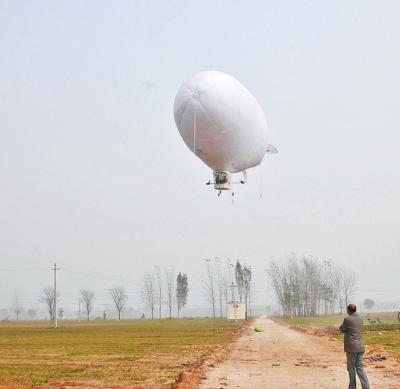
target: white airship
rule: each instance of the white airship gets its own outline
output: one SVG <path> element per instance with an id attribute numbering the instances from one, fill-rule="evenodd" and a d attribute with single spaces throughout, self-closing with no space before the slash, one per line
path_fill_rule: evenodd
<path id="1" fill-rule="evenodd" d="M 232 173 L 244 172 L 244 179 L 239 182 L 244 184 L 246 177 L 246 169 L 259 165 L 266 153 L 276 153 L 277 149 L 268 142 L 268 130 L 265 116 L 261 107 L 253 95 L 238 81 L 230 75 L 217 71 L 204 71 L 196 74 L 182 85 L 178 91 L 174 103 L 174 116 L 177 127 L 184 141 L 190 150 L 214 171 L 214 189 L 219 190 L 232 190 Z"/>

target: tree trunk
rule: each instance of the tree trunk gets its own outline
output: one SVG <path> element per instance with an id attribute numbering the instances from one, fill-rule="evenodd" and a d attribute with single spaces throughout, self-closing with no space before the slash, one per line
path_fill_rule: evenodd
<path id="1" fill-rule="evenodd" d="M 222 292 L 220 289 L 220 294 L 219 298 L 220 302 L 220 318 L 222 321 L 222 315 L 223 317 L 222 310 L 223 312 L 222 303 Z"/>

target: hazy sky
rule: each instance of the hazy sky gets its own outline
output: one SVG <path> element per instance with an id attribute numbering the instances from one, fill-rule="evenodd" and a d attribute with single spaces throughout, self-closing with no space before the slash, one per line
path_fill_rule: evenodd
<path id="1" fill-rule="evenodd" d="M 76 306 L 80 287 L 94 288 L 99 306 L 107 302 L 107 288 L 119 283 L 129 291 L 129 306 L 141 306 L 138 288 L 143 271 L 152 271 L 154 264 L 174 264 L 178 271 L 189 272 L 191 306 L 205 306 L 200 281 L 204 257 L 238 258 L 251 265 L 255 276 L 256 301 L 260 304 L 271 303 L 264 270 L 269 259 L 285 260 L 292 252 L 330 258 L 356 272 L 360 299 L 399 301 L 400 163 L 399 103 L 400 99 L 400 3 L 396 1 L 97 1 L 0 1 L 0 270 L 25 269 L 20 271 L 0 271 L 0 307 L 9 306 L 16 291 L 28 306 L 36 302 L 43 286 L 52 283 L 51 270 L 26 270 L 49 268 L 55 260 L 62 269 L 59 273 L 62 306 Z M 223 71 L 235 76 L 256 96 L 266 113 L 273 143 L 279 148 L 279 155 L 266 158 L 261 168 L 249 170 L 249 185 L 237 187 L 234 205 L 229 195 L 219 197 L 206 183 L 212 172 L 186 148 L 175 126 L 171 107 L 178 87 L 195 72 L 211 69 Z"/>

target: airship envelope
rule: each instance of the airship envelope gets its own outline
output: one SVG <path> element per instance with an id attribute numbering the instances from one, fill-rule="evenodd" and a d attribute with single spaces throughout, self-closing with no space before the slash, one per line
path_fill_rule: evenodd
<path id="1" fill-rule="evenodd" d="M 266 119 L 263 111 L 256 99 L 240 82 L 230 75 L 217 71 L 205 71 L 196 74 L 182 85 L 178 91 L 174 103 L 174 116 L 177 127 L 184 141 L 191 151 L 214 171 L 215 185 L 216 189 L 230 189 L 230 173 L 240 172 L 260 164 L 266 152 L 276 153 L 276 148 L 268 143 L 268 135 Z"/>

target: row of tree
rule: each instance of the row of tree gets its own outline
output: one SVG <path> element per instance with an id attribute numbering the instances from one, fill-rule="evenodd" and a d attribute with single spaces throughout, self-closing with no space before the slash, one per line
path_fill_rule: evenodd
<path id="1" fill-rule="evenodd" d="M 173 309 L 176 305 L 177 311 L 177 317 L 179 317 L 181 309 L 186 305 L 189 291 L 187 274 L 181 272 L 176 276 L 175 268 L 171 266 L 164 269 L 164 273 L 159 266 L 155 266 L 155 273 L 144 273 L 141 294 L 145 307 L 150 313 L 152 319 L 154 319 L 154 313 L 157 306 L 159 309 L 159 318 L 162 318 L 162 307 L 167 305 L 168 311 L 168 317 L 171 318 Z M 121 314 L 129 297 L 122 286 L 116 286 L 108 290 L 109 296 L 118 314 L 118 320 L 121 320 Z M 94 308 L 95 296 L 94 292 L 89 289 L 82 289 L 80 292 L 80 298 L 79 303 L 82 308 L 82 312 L 86 315 L 86 319 L 90 321 L 90 316 Z M 54 290 L 51 286 L 43 289 L 40 301 L 46 304 L 50 319 L 54 321 Z M 58 311 L 58 317 L 62 318 L 63 311 L 62 308 Z M 103 317 L 105 320 L 106 316 L 104 311 Z M 57 294 L 57 302 L 59 297 Z"/>
<path id="2" fill-rule="evenodd" d="M 247 308 L 246 312 L 251 314 L 251 298 L 250 300 L 252 273 L 251 267 L 244 264 L 237 260 L 235 265 L 228 260 L 224 261 L 218 258 L 205 260 L 205 273 L 203 276 L 203 284 L 205 295 L 212 308 L 214 320 L 217 315 L 217 309 L 219 309 L 219 315 L 221 319 L 224 315 L 227 302 L 244 302 Z"/>
<path id="3" fill-rule="evenodd" d="M 90 320 L 90 315 L 93 311 L 95 299 L 95 295 L 93 291 L 89 289 L 80 289 L 79 310 L 79 319 L 80 317 L 82 303 L 82 312 L 85 313 L 87 320 Z M 122 311 L 128 299 L 128 295 L 126 293 L 124 288 L 120 286 L 116 286 L 109 289 L 109 295 L 113 303 L 118 314 L 118 319 L 120 320 Z M 49 315 L 50 320 L 54 320 L 55 314 L 55 293 L 53 287 L 49 286 L 49 287 L 44 288 L 40 297 L 39 301 L 45 304 Z M 58 318 L 62 319 L 64 312 L 63 308 L 59 308 L 57 312 Z M 56 300 L 59 300 L 59 294 L 57 290 Z M 105 319 L 105 312 L 103 315 Z"/>
<path id="4" fill-rule="evenodd" d="M 335 265 L 332 260 L 324 260 L 311 256 L 298 258 L 294 255 L 284 262 L 270 261 L 267 270 L 268 277 L 276 296 L 281 312 L 285 316 L 312 316 L 332 314 L 339 311 L 344 312 L 355 290 L 356 285 L 354 273 Z M 251 316 L 252 268 L 238 260 L 234 264 L 229 261 L 215 258 L 204 260 L 205 266 L 205 271 L 202 278 L 203 290 L 212 310 L 213 318 L 224 318 L 227 303 L 232 302 L 246 303 L 246 313 Z M 171 318 L 175 309 L 179 319 L 182 308 L 186 307 L 189 289 L 187 273 L 177 273 L 173 266 L 166 267 L 154 266 L 154 272 L 144 272 L 140 294 L 145 308 L 153 320 L 158 310 L 158 317 L 162 319 L 163 307 L 167 310 L 166 317 Z M 116 286 L 108 290 L 109 296 L 118 314 L 118 320 L 129 298 L 123 287 Z M 93 290 L 83 288 L 80 292 L 80 306 L 88 321 L 94 308 L 95 296 Z M 46 304 L 47 309 L 50 319 L 54 319 L 54 290 L 51 286 L 43 289 L 40 301 Z M 22 312 L 22 305 L 16 294 L 14 309 L 17 320 Z M 374 304 L 372 300 L 366 299 L 363 305 L 368 309 L 372 308 Z M 58 311 L 58 317 L 62 319 L 64 311 L 61 307 Z M 34 316 L 34 309 L 27 313 Z M 106 318 L 105 311 L 102 317 Z"/>
<path id="5" fill-rule="evenodd" d="M 333 314 L 338 311 L 344 312 L 352 297 L 355 290 L 356 284 L 354 273 L 337 266 L 330 260 L 322 260 L 312 256 L 298 258 L 294 255 L 284 263 L 270 262 L 267 271 L 270 282 L 277 297 L 281 312 L 285 316 L 313 316 Z"/>
<path id="6" fill-rule="evenodd" d="M 181 310 L 187 303 L 188 293 L 189 291 L 187 274 L 179 272 L 178 276 L 173 266 L 167 267 L 162 270 L 160 266 L 155 266 L 155 273 L 146 272 L 143 276 L 141 295 L 146 308 L 149 312 L 153 320 L 154 318 L 155 311 L 158 307 L 158 315 L 161 320 L 162 316 L 162 307 L 167 305 L 168 313 L 168 318 L 172 318 L 172 311 L 176 306 L 177 316 L 179 319 Z"/>
<path id="7" fill-rule="evenodd" d="M 155 273 L 146 272 L 143 277 L 141 296 L 145 307 L 150 313 L 152 320 L 156 309 L 158 306 L 159 318 L 162 318 L 162 307 L 166 306 L 168 310 L 168 317 L 171 318 L 173 310 L 176 306 L 178 318 L 182 309 L 186 306 L 189 292 L 188 281 L 188 277 L 186 273 L 181 273 L 177 274 L 173 266 L 167 267 L 162 270 L 160 266 L 155 266 Z M 108 290 L 109 296 L 118 314 L 118 319 L 121 320 L 121 314 L 128 300 L 128 296 L 125 290 L 122 286 L 115 286 Z M 81 289 L 79 301 L 79 318 L 81 311 L 85 315 L 87 320 L 89 320 L 93 311 L 95 302 L 95 293 L 89 289 Z M 44 303 L 50 320 L 54 320 L 55 316 L 55 303 L 54 288 L 51 286 L 43 288 L 38 302 Z M 23 312 L 22 302 L 16 293 L 13 303 L 13 310 L 17 321 Z M 30 309 L 26 312 L 31 319 L 35 318 L 38 310 Z M 57 309 L 57 317 L 62 319 L 64 314 L 63 308 Z M 3 309 L 3 316 L 7 315 L 6 309 Z M 57 291 L 57 302 L 59 299 L 59 292 Z M 102 318 L 106 318 L 105 311 Z"/>

